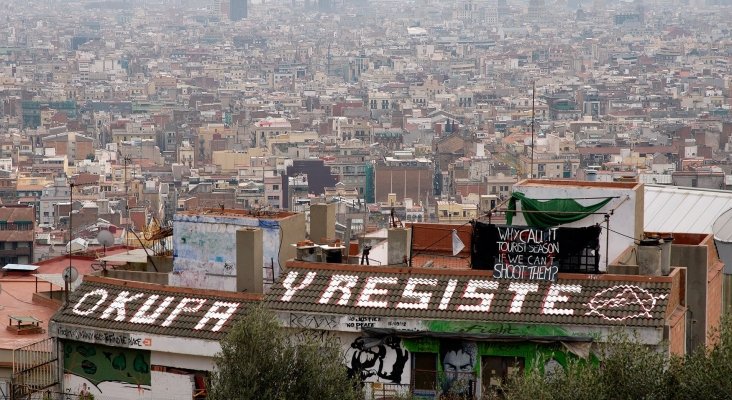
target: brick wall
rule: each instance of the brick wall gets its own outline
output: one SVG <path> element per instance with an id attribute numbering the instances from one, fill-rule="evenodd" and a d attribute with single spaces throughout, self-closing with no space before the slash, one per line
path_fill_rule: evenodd
<path id="1" fill-rule="evenodd" d="M 712 234 L 710 235 L 701 243 L 707 246 L 708 250 L 707 263 L 707 297 L 706 301 L 707 307 L 706 329 L 707 335 L 711 334 L 715 328 L 719 325 L 723 312 L 723 274 L 722 272 L 724 265 L 718 257 Z M 709 340 L 706 345 L 710 345 Z"/>
<path id="2" fill-rule="evenodd" d="M 668 340 L 669 346 L 669 352 L 674 355 L 684 355 L 686 352 L 686 326 L 685 322 L 686 308 L 679 308 L 674 312 L 669 320 L 669 336 Z"/>

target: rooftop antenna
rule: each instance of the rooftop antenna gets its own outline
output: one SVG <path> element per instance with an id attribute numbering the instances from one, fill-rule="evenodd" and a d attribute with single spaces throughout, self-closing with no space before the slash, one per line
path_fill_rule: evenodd
<path id="1" fill-rule="evenodd" d="M 532 81 L 532 104 L 531 127 L 531 165 L 529 177 L 530 179 L 534 177 L 533 171 L 534 163 L 534 150 L 535 128 L 535 81 Z"/>
<path id="2" fill-rule="evenodd" d="M 100 230 L 96 237 L 99 244 L 103 246 L 104 255 L 106 256 L 106 252 L 107 248 L 113 245 L 115 240 L 113 234 L 108 230 Z"/>

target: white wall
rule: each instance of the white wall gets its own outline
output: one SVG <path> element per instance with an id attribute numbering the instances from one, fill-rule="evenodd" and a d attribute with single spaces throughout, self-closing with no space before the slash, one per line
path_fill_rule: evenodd
<path id="1" fill-rule="evenodd" d="M 246 227 L 261 227 L 263 232 L 263 253 L 264 277 L 270 276 L 271 259 L 275 259 L 275 273 L 279 273 L 279 249 L 281 233 L 279 225 L 271 221 L 261 221 L 255 218 L 238 218 L 197 215 L 193 216 L 178 214 L 175 218 L 173 237 L 175 255 L 173 270 L 170 279 L 171 286 L 178 286 L 217 290 L 236 291 L 236 231 Z"/>
<path id="2" fill-rule="evenodd" d="M 205 371 L 213 370 L 214 364 L 212 357 L 197 356 L 163 352 L 152 352 L 150 361 L 152 365 L 158 365 L 192 370 Z"/>
<path id="3" fill-rule="evenodd" d="M 609 239 L 609 246 L 606 245 L 607 232 L 604 221 L 604 215 L 591 215 L 581 220 L 564 225 L 564 227 L 585 227 L 600 223 L 603 228 L 600 237 L 600 271 L 606 271 L 606 247 L 607 247 L 607 259 L 612 261 L 623 251 L 634 243 L 632 238 L 636 236 L 636 232 L 642 232 L 643 216 L 643 201 L 642 197 L 643 189 L 639 190 L 641 198 L 637 198 L 636 192 L 631 189 L 606 187 L 573 186 L 570 182 L 567 186 L 551 185 L 541 185 L 534 184 L 524 185 L 520 183 L 514 186 L 514 191 L 524 193 L 528 198 L 537 199 L 555 199 L 574 198 L 579 203 L 586 206 L 597 203 L 606 197 L 620 197 L 613 199 L 604 207 L 596 212 L 601 213 L 608 213 L 615 209 L 610 218 L 610 229 L 620 234 L 611 233 Z M 526 225 L 524 216 L 518 212 L 513 221 L 514 225 Z M 636 215 L 636 201 L 640 201 L 640 216 Z M 519 210 L 520 205 L 516 205 Z"/>
<path id="4" fill-rule="evenodd" d="M 158 400 L 191 399 L 194 386 L 192 376 L 167 373 L 155 371 L 151 371 L 151 386 L 139 386 L 122 382 L 102 382 L 99 386 L 95 386 L 86 379 L 69 373 L 64 375 L 64 389 L 72 394 L 79 394 L 85 386 L 90 394 L 94 394 L 96 400 Z"/>

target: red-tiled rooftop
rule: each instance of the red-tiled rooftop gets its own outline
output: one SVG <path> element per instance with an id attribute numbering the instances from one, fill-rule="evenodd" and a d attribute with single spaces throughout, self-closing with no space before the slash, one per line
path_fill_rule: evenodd
<path id="1" fill-rule="evenodd" d="M 565 179 L 526 179 L 516 183 L 516 186 L 530 186 L 547 187 L 551 186 L 562 187 L 587 188 L 600 188 L 623 189 L 633 189 L 642 184 L 635 182 L 609 182 L 587 181 L 581 181 Z"/>
<path id="2" fill-rule="evenodd" d="M 223 216 L 236 218 L 243 217 L 248 218 L 271 219 L 283 219 L 298 214 L 294 212 L 280 211 L 265 211 L 247 210 L 210 208 L 192 211 L 183 211 L 176 213 L 180 215 L 195 216 Z"/>
<path id="3" fill-rule="evenodd" d="M 283 278 L 274 284 L 265 298 L 265 303 L 272 309 L 277 311 L 337 314 L 428 320 L 444 320 L 508 322 L 610 326 L 615 325 L 661 328 L 678 305 L 678 299 L 672 296 L 682 280 L 678 268 L 669 276 L 595 275 L 559 273 L 557 284 L 546 281 L 523 282 L 493 278 L 493 271 L 468 269 L 464 270 L 429 268 L 402 268 L 289 261 L 282 274 Z M 528 291 L 525 297 L 520 300 L 523 305 L 522 311 L 514 311 L 516 289 L 511 289 L 509 285 L 526 287 Z M 424 290 L 418 303 L 411 294 L 415 285 L 420 285 L 420 291 Z M 475 299 L 487 300 L 485 296 L 476 295 L 479 286 L 481 293 L 492 293 L 490 300 L 482 302 Z M 554 311 L 555 301 L 560 309 Z M 566 297 L 557 291 L 566 291 Z"/>

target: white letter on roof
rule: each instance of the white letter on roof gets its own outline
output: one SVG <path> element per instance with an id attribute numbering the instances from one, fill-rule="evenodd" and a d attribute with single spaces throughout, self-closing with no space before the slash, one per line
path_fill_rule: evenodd
<path id="1" fill-rule="evenodd" d="M 283 282 L 283 286 L 286 290 L 285 294 L 281 297 L 281 301 L 289 302 L 292 298 L 299 290 L 303 289 L 311 284 L 316 276 L 316 272 L 308 272 L 300 284 L 294 287 L 293 286 L 300 272 L 290 271 Z"/>
<path id="2" fill-rule="evenodd" d="M 87 293 L 77 302 L 73 308 L 73 312 L 79 315 L 86 316 L 90 314 L 96 310 L 106 299 L 108 295 L 107 291 L 103 289 L 97 289 Z M 82 311 L 79 308 L 85 301 L 89 296 L 99 296 L 100 298 L 95 305 L 90 308 L 86 310 Z"/>
<path id="3" fill-rule="evenodd" d="M 574 309 L 560 309 L 554 308 L 555 303 L 563 302 L 567 302 L 570 298 L 564 295 L 560 295 L 561 292 L 580 293 L 582 288 L 580 285 L 552 284 L 544 300 L 543 310 L 543 314 L 554 315 L 574 315 Z"/>
<path id="4" fill-rule="evenodd" d="M 117 315 L 115 318 L 116 321 L 121 321 L 125 319 L 126 315 L 125 305 L 129 302 L 137 299 L 143 296 L 143 294 L 139 293 L 130 297 L 128 291 L 121 291 L 117 297 L 108 307 L 102 314 L 100 318 L 105 319 L 109 318 L 113 311 L 117 311 Z"/>
<path id="5" fill-rule="evenodd" d="M 538 283 L 527 283 L 511 282 L 509 286 L 508 290 L 516 293 L 512 301 L 510 308 L 509 313 L 521 313 L 523 303 L 528 292 L 538 292 Z"/>
<path id="6" fill-rule="evenodd" d="M 170 326 L 176 318 L 181 312 L 197 312 L 203 305 L 206 301 L 206 299 L 183 298 L 175 308 L 161 325 L 165 327 Z M 197 303 L 197 305 L 193 307 L 186 307 L 190 303 Z"/>
<path id="7" fill-rule="evenodd" d="M 370 300 L 370 296 L 375 295 L 388 295 L 388 289 L 377 289 L 375 285 L 380 284 L 394 285 L 398 283 L 398 278 L 394 277 L 368 277 L 358 301 L 356 305 L 360 307 L 372 307 L 385 308 L 389 305 L 387 301 L 374 301 Z"/>
<path id="8" fill-rule="evenodd" d="M 336 303 L 339 305 L 347 305 L 352 293 L 351 294 L 351 289 L 357 284 L 358 278 L 357 276 L 345 275 L 333 275 L 328 286 L 323 293 L 319 301 L 320 304 L 328 304 L 337 289 L 342 293 L 340 300 Z"/>
<path id="9" fill-rule="evenodd" d="M 419 284 L 431 286 L 436 286 L 439 280 L 435 279 L 409 278 L 402 294 L 402 298 L 415 299 L 419 300 L 419 303 L 406 302 L 399 302 L 396 306 L 397 308 L 414 309 L 428 309 L 430 300 L 432 296 L 433 292 L 427 292 L 415 291 L 417 285 Z"/>
<path id="10" fill-rule="evenodd" d="M 472 299 L 482 299 L 479 305 L 460 305 L 456 308 L 460 311 L 471 311 L 486 312 L 490 311 L 490 306 L 495 293 L 485 293 L 477 292 L 476 289 L 480 289 L 497 290 L 499 286 L 498 282 L 494 281 L 478 280 L 470 280 L 467 285 L 464 293 L 462 297 Z"/>
<path id="11" fill-rule="evenodd" d="M 224 302 L 216 301 L 193 329 L 199 330 L 205 326 L 210 319 L 217 319 L 215 326 L 211 328 L 211 331 L 219 331 L 224 324 L 231 316 L 235 312 L 239 305 L 239 303 Z M 222 307 L 226 307 L 226 311 L 222 312 L 217 311 Z"/>
<path id="12" fill-rule="evenodd" d="M 171 296 L 165 298 L 152 314 L 145 314 L 152 306 L 159 297 L 159 295 L 151 295 L 146 301 L 143 305 L 129 321 L 129 322 L 136 323 L 151 324 L 155 322 L 160 315 L 170 304 L 175 298 Z"/>

